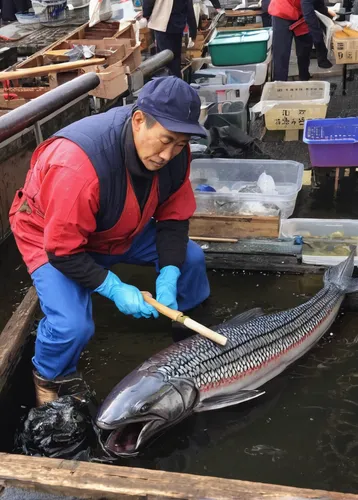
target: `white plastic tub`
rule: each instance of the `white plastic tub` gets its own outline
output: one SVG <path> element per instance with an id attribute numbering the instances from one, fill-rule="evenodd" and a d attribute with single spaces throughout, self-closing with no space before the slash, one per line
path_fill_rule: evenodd
<path id="1" fill-rule="evenodd" d="M 303 245 L 302 256 L 302 261 L 307 264 L 328 266 L 335 265 L 346 259 L 349 254 L 351 245 L 358 245 L 358 220 L 344 219 L 296 219 L 281 220 L 280 237 L 287 237 L 302 236 L 308 245 Z M 355 264 L 358 265 L 358 257 L 355 257 Z"/>
<path id="2" fill-rule="evenodd" d="M 352 240 L 358 242 L 358 220 L 344 219 L 321 219 L 294 218 L 281 221 L 280 234 L 281 237 L 287 237 L 302 236 L 305 240 L 310 239 L 344 241 Z"/>
<path id="3" fill-rule="evenodd" d="M 200 72 L 205 71 L 213 71 L 213 70 L 217 72 L 237 70 L 254 73 L 254 81 L 253 85 L 260 86 L 264 84 L 266 80 L 268 68 L 268 65 L 271 59 L 271 52 L 270 54 L 265 62 L 256 64 L 225 67 L 219 68 L 210 64 L 207 70 L 200 70 Z"/>
<path id="4" fill-rule="evenodd" d="M 230 215 L 237 214 L 247 214 L 248 203 L 257 203 L 258 212 L 253 211 L 251 215 L 274 215 L 274 207 L 278 207 L 282 218 L 287 218 L 293 213 L 298 193 L 302 187 L 303 167 L 301 163 L 290 161 L 260 160 L 207 159 L 192 160 L 190 178 L 195 194 L 197 206 L 196 213 L 205 214 Z M 273 178 L 278 193 L 270 195 L 256 192 L 238 192 L 243 188 L 248 189 L 255 186 L 259 176 L 265 172 Z M 199 192 L 195 189 L 202 184 L 208 185 L 214 188 L 217 192 Z M 262 206 L 269 211 L 262 210 Z"/>
<path id="5" fill-rule="evenodd" d="M 252 112 L 259 112 L 265 115 L 265 122 L 267 130 L 278 130 L 303 129 L 305 120 L 317 118 L 325 118 L 330 97 L 330 83 L 323 81 L 309 81 L 305 82 L 267 82 L 263 89 L 261 101 L 252 108 Z"/>
<path id="6" fill-rule="evenodd" d="M 252 72 L 236 72 L 240 73 L 241 83 L 221 85 L 198 84 L 191 84 L 197 91 L 200 98 L 203 103 L 208 102 L 213 102 L 217 103 L 241 101 L 245 105 L 247 104 L 249 97 L 250 86 L 254 83 L 254 76 Z"/>

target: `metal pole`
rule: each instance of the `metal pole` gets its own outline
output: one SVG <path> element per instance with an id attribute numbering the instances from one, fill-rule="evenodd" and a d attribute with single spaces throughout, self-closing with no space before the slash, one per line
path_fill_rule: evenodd
<path id="1" fill-rule="evenodd" d="M 64 106 L 68 104 L 75 99 L 95 88 L 101 82 L 99 77 L 96 73 L 92 72 L 80 76 L 60 86 L 13 110 L 0 118 L 0 142 L 20 132 L 26 128 L 31 126 L 38 121 Z"/>

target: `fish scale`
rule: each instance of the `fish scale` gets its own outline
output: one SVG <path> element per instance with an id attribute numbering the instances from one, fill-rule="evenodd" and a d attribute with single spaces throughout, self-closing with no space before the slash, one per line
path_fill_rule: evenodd
<path id="1" fill-rule="evenodd" d="M 194 380 L 196 386 L 200 389 L 210 383 L 215 383 L 244 373 L 259 367 L 264 363 L 286 351 L 309 335 L 329 313 L 336 304 L 342 297 L 342 292 L 334 284 L 322 289 L 317 295 L 307 302 L 293 309 L 256 318 L 242 325 L 221 324 L 215 329 L 230 340 L 224 348 L 218 346 L 199 336 L 195 336 L 173 345 L 163 353 L 153 356 L 150 361 L 156 368 L 168 377 L 176 377 L 186 375 Z"/>

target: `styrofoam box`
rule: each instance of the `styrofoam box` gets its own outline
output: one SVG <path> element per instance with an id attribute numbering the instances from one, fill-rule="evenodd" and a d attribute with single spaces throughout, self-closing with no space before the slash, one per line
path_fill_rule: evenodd
<path id="1" fill-rule="evenodd" d="M 358 244 L 358 220 L 344 219 L 319 219 L 293 218 L 292 219 L 282 220 L 280 230 L 280 237 L 288 237 L 301 236 L 307 238 L 330 240 L 342 240 L 340 241 L 356 240 Z"/>
<path id="2" fill-rule="evenodd" d="M 197 206 L 196 213 L 205 214 L 230 215 L 242 213 L 243 204 L 250 202 L 256 202 L 279 207 L 281 214 L 281 218 L 287 218 L 292 214 L 295 206 L 297 195 L 302 186 L 303 168 L 302 164 L 295 161 L 218 159 L 198 159 L 192 161 L 190 178 L 195 194 Z M 264 172 L 273 177 L 278 194 L 271 195 L 260 193 L 243 192 L 237 193 L 243 187 L 255 186 L 259 176 Z M 216 192 L 199 192 L 194 189 L 200 184 L 206 184 L 212 186 Z M 217 192 L 223 188 L 227 190 L 234 190 L 237 192 Z"/>

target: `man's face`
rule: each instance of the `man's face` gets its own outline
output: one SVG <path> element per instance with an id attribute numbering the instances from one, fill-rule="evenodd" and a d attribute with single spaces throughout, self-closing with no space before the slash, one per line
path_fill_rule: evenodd
<path id="1" fill-rule="evenodd" d="M 186 134 L 170 132 L 157 122 L 149 128 L 146 123 L 144 114 L 139 109 L 133 114 L 132 121 L 132 125 L 134 141 L 137 153 L 141 161 L 149 171 L 156 171 L 162 168 L 172 159 L 181 152 L 184 147 L 189 143 L 190 136 Z"/>

